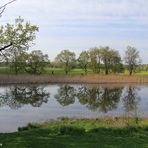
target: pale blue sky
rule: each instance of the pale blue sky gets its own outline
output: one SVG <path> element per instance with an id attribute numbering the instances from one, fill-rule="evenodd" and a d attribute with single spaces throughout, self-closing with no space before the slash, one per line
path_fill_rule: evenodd
<path id="1" fill-rule="evenodd" d="M 78 54 L 83 50 L 86 50 L 92 47 L 97 46 L 109 46 L 118 50 L 123 55 L 127 45 L 135 46 L 140 51 L 143 63 L 148 63 L 148 0 L 17 0 L 16 2 L 8 6 L 4 14 L 0 19 L 1 24 L 14 21 L 14 19 L 20 16 L 26 20 L 32 21 L 30 22 L 39 26 L 40 30 L 37 36 L 36 44 L 32 49 L 39 49 L 48 54 L 50 59 L 53 60 L 58 53 L 62 50 L 67 49 L 74 51 Z M 9 0 L 1 0 L 0 3 L 1 5 Z"/>

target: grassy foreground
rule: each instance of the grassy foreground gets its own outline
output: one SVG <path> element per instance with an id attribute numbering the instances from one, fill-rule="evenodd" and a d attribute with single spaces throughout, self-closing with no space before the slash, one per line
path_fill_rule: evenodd
<path id="1" fill-rule="evenodd" d="M 127 127 L 127 119 L 122 118 L 106 119 L 76 119 L 64 119 L 64 118 L 58 121 L 52 121 L 41 124 L 30 124 L 26 127 L 20 128 L 20 132 L 16 133 L 6 134 L 0 134 L 0 144 L 5 148 L 47 148 L 45 147 L 52 148 L 107 148 L 148 148 L 148 119 L 139 120 L 138 123 L 139 124 L 135 123 L 135 119 L 128 119 L 128 124 L 132 125 Z"/>

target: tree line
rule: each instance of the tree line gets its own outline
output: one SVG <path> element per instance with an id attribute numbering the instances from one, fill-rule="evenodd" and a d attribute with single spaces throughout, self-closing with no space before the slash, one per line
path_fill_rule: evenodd
<path id="1" fill-rule="evenodd" d="M 31 74 L 40 74 L 44 72 L 45 68 L 49 66 L 49 62 L 53 67 L 61 67 L 64 69 L 66 76 L 73 68 L 78 67 L 84 70 L 84 73 L 87 74 L 88 73 L 88 69 L 92 69 L 93 72 L 97 74 L 101 73 L 103 71 L 106 75 L 110 73 L 120 73 L 124 71 L 125 65 L 129 71 L 130 76 L 135 71 L 137 67 L 141 62 L 138 50 L 134 47 L 128 46 L 125 52 L 124 60 L 122 60 L 118 50 L 113 49 L 109 47 L 95 47 L 88 50 L 83 51 L 80 53 L 78 58 L 76 58 L 76 54 L 72 51 L 68 50 L 63 50 L 58 54 L 53 62 L 49 61 L 48 55 L 44 54 L 41 50 L 35 50 L 28 53 L 29 48 L 33 45 L 36 38 L 36 34 L 39 30 L 39 26 L 33 25 L 29 22 L 23 21 L 25 20 L 20 17 L 16 19 L 14 24 L 7 23 L 6 25 L 0 27 L 0 50 L 0 55 L 1 61 L 8 62 L 10 67 L 16 74 L 24 72 Z"/>
<path id="2" fill-rule="evenodd" d="M 68 74 L 69 71 L 77 65 L 78 66 L 83 69 L 85 74 L 87 74 L 88 70 L 88 68 L 91 68 L 94 73 L 101 73 L 101 71 L 102 69 L 107 76 L 110 73 L 120 73 L 124 71 L 126 66 L 129 72 L 129 75 L 133 75 L 132 74 L 136 69 L 141 62 L 140 55 L 139 57 L 139 52 L 136 48 L 129 46 L 128 46 L 125 52 L 124 61 L 122 60 L 118 50 L 112 49 L 110 47 L 106 46 L 107 47 L 95 47 L 88 50 L 83 51 L 80 53 L 78 58 L 76 60 L 76 55 L 74 52 L 67 50 L 63 50 L 56 56 L 55 61 L 57 64 L 64 68 L 65 74 Z M 124 62 L 125 64 L 122 63 Z"/>

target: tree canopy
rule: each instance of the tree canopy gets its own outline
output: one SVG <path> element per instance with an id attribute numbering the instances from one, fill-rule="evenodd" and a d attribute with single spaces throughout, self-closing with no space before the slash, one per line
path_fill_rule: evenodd
<path id="1" fill-rule="evenodd" d="M 33 43 L 36 37 L 36 33 L 38 30 L 39 29 L 38 26 L 34 25 L 30 25 L 32 24 L 29 22 L 25 22 L 24 19 L 23 19 L 19 17 L 19 18 L 15 20 L 15 24 L 11 24 L 7 23 L 5 26 L 1 26 L 0 29 L 0 44 L 3 48 L 4 47 L 8 46 L 6 50 L 1 51 L 1 54 L 6 58 L 4 59 L 8 61 L 6 62 L 10 62 L 13 64 L 13 68 L 14 68 L 16 75 L 18 72 L 18 62 L 19 62 L 17 57 L 23 52 L 28 50 L 29 48 Z M 10 44 L 12 46 L 9 46 Z"/>
<path id="2" fill-rule="evenodd" d="M 66 75 L 67 75 L 69 71 L 73 68 L 73 65 L 75 61 L 76 57 L 75 53 L 68 50 L 62 50 L 57 56 L 55 59 L 56 61 L 62 64 Z"/>
<path id="3" fill-rule="evenodd" d="M 125 50 L 125 54 L 124 58 L 125 64 L 127 64 L 129 72 L 129 75 L 133 75 L 131 74 L 136 70 L 137 66 L 141 63 L 140 54 L 139 56 L 139 51 L 134 47 L 128 46 L 126 52 Z"/>

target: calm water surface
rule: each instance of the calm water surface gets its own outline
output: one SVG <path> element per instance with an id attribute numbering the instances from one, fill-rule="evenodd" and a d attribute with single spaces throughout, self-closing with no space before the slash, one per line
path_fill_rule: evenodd
<path id="1" fill-rule="evenodd" d="M 12 132 L 17 131 L 17 128 L 26 125 L 30 122 L 42 122 L 46 121 L 50 119 L 56 119 L 60 117 L 65 117 L 88 118 L 93 118 L 107 116 L 125 116 L 148 117 L 148 85 L 73 85 L 65 84 L 59 85 L 20 85 L 0 86 L 0 132 Z"/>

